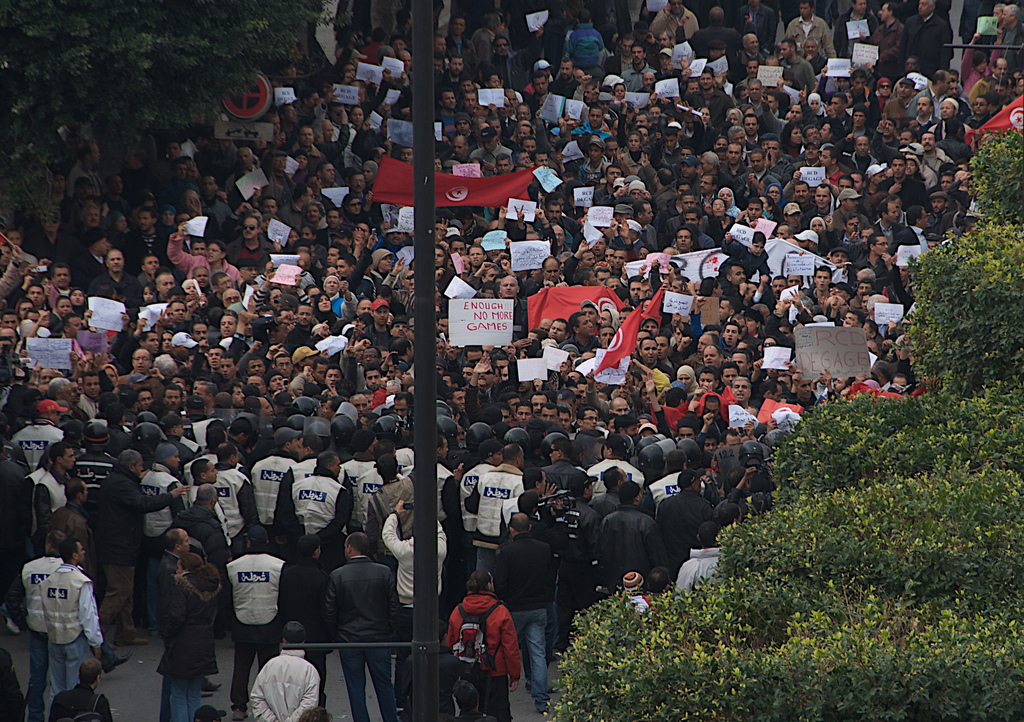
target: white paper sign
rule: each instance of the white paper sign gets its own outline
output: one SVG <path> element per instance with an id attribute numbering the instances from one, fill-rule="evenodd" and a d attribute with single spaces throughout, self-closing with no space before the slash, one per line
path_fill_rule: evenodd
<path id="1" fill-rule="evenodd" d="M 723 75 L 728 73 L 728 59 L 724 56 L 713 61 L 709 61 L 705 67 L 712 69 L 712 70 L 716 76 Z"/>
<path id="2" fill-rule="evenodd" d="M 626 98 L 627 102 L 632 103 L 637 109 L 646 107 L 650 98 L 650 93 L 632 92 L 626 92 Z"/>
<path id="3" fill-rule="evenodd" d="M 574 140 L 565 145 L 562 151 L 562 158 L 563 162 L 567 163 L 584 158 L 584 154 L 580 148 L 577 141 Z"/>
<path id="4" fill-rule="evenodd" d="M 691 61 L 694 57 L 694 52 L 688 41 L 673 46 L 672 63 L 674 67 L 679 67 L 682 60 Z"/>
<path id="5" fill-rule="evenodd" d="M 329 336 L 316 343 L 315 348 L 319 351 L 323 353 L 328 357 L 338 354 L 345 350 L 349 342 L 348 338 L 344 336 Z"/>
<path id="6" fill-rule="evenodd" d="M 583 102 L 570 99 L 566 99 L 564 110 L 567 117 L 577 120 L 581 120 L 585 106 Z"/>
<path id="7" fill-rule="evenodd" d="M 694 283 L 699 284 L 704 278 L 713 278 L 718 276 L 720 266 L 730 256 L 716 249 L 710 249 L 683 254 L 671 256 L 671 262 L 686 278 Z"/>
<path id="8" fill-rule="evenodd" d="M 238 178 L 235 183 L 239 191 L 245 200 L 249 200 L 257 190 L 266 186 L 269 182 L 263 170 L 257 169 Z"/>
<path id="9" fill-rule="evenodd" d="M 120 332 L 124 327 L 124 321 L 122 316 L 126 311 L 125 305 L 120 302 L 93 296 L 89 296 L 88 301 L 89 310 L 93 312 L 88 326 L 96 329 Z"/>
<path id="10" fill-rule="evenodd" d="M 764 356 L 762 365 L 762 369 L 788 370 L 787 362 L 791 360 L 792 349 L 784 346 L 772 346 L 764 348 Z"/>
<path id="11" fill-rule="evenodd" d="M 691 77 L 696 77 L 703 73 L 703 71 L 708 62 L 706 58 L 695 58 L 690 63 Z"/>
<path id="12" fill-rule="evenodd" d="M 669 0 L 646 0 L 646 6 L 649 13 L 658 13 L 667 6 Z"/>
<path id="13" fill-rule="evenodd" d="M 152 329 L 156 322 L 166 309 L 169 304 L 165 303 L 147 305 L 139 310 L 139 320 L 144 323 L 143 330 L 147 331 Z"/>
<path id="14" fill-rule="evenodd" d="M 569 352 L 560 349 L 554 346 L 544 347 L 543 358 L 546 363 L 549 370 L 557 372 L 561 370 L 561 365 L 569 359 Z"/>
<path id="15" fill-rule="evenodd" d="M 322 188 L 321 195 L 327 198 L 336 206 L 340 208 L 343 204 L 344 198 L 349 194 L 349 187 L 334 187 L 330 188 Z"/>
<path id="16" fill-rule="evenodd" d="M 511 261 L 511 268 L 513 272 L 538 269 L 542 268 L 543 263 L 551 254 L 550 242 L 546 241 L 524 241 L 510 243 Z"/>
<path id="17" fill-rule="evenodd" d="M 828 59 L 825 74 L 829 77 L 850 77 L 851 71 L 851 60 L 839 58 Z"/>
<path id="18" fill-rule="evenodd" d="M 574 206 L 577 207 L 590 208 L 593 204 L 594 187 L 590 186 L 585 186 L 581 187 L 573 188 L 573 198 Z"/>
<path id="19" fill-rule="evenodd" d="M 73 339 L 29 337 L 26 342 L 29 359 L 39 368 L 58 369 L 68 370 L 72 369 L 71 356 Z"/>
<path id="20" fill-rule="evenodd" d="M 785 269 L 787 276 L 791 275 L 810 276 L 814 276 L 815 264 L 814 255 L 807 255 L 791 254 L 786 257 Z"/>
<path id="21" fill-rule="evenodd" d="M 360 62 L 357 66 L 356 79 L 379 86 L 383 78 L 384 67 Z"/>
<path id="22" fill-rule="evenodd" d="M 878 46 L 862 43 L 857 43 L 853 45 L 852 62 L 853 65 L 859 67 L 866 67 L 869 63 L 873 65 L 877 63 L 879 52 Z"/>
<path id="23" fill-rule="evenodd" d="M 549 10 L 544 10 L 539 12 L 529 13 L 525 15 L 527 26 L 530 32 L 535 32 L 544 26 L 548 20 L 549 16 Z"/>
<path id="24" fill-rule="evenodd" d="M 370 127 L 375 131 L 379 131 L 381 127 L 383 122 L 383 118 L 380 114 L 375 111 L 371 111 L 368 120 Z"/>
<path id="25" fill-rule="evenodd" d="M 386 56 L 381 59 L 381 64 L 383 69 L 390 70 L 392 80 L 398 80 L 405 71 L 405 67 L 404 62 L 395 58 Z"/>
<path id="26" fill-rule="evenodd" d="M 294 103 L 296 101 L 296 97 L 294 89 L 290 87 L 285 87 L 281 88 L 275 88 L 275 105 L 279 106 L 281 105 Z"/>
<path id="27" fill-rule="evenodd" d="M 398 260 L 403 260 L 406 268 L 411 268 L 414 260 L 415 252 L 414 246 L 403 246 L 396 254 L 396 264 Z"/>
<path id="28" fill-rule="evenodd" d="M 659 97 L 665 98 L 674 97 L 680 97 L 678 78 L 669 78 L 655 83 L 655 91 Z"/>
<path id="29" fill-rule="evenodd" d="M 875 323 L 881 326 L 886 326 L 890 320 L 897 323 L 902 320 L 904 313 L 904 308 L 902 304 L 896 303 L 875 303 L 873 316 Z"/>
<path id="30" fill-rule="evenodd" d="M 186 222 L 185 227 L 186 234 L 193 237 L 203 237 L 205 234 L 205 230 L 209 219 L 205 216 L 198 216 Z"/>
<path id="31" fill-rule="evenodd" d="M 522 220 L 526 222 L 531 222 L 535 221 L 537 204 L 533 201 L 529 200 L 510 198 L 508 202 L 506 217 L 509 220 Z"/>
<path id="32" fill-rule="evenodd" d="M 800 180 L 807 182 L 809 186 L 813 188 L 819 186 L 825 179 L 825 169 L 822 167 L 814 167 L 808 166 L 799 169 L 801 176 Z"/>
<path id="33" fill-rule="evenodd" d="M 609 206 L 592 206 L 588 212 L 587 217 L 591 225 L 597 228 L 606 228 L 611 226 L 613 220 L 614 208 Z"/>
<path id="34" fill-rule="evenodd" d="M 503 108 L 505 104 L 505 98 L 504 89 L 499 89 L 482 88 L 478 90 L 478 101 L 479 105 L 485 107 L 494 106 L 498 108 Z"/>
<path id="35" fill-rule="evenodd" d="M 338 84 L 333 84 L 333 97 L 334 101 L 345 105 L 359 105 L 359 88 L 356 86 L 350 86 Z"/>
<path id="36" fill-rule="evenodd" d="M 664 297 L 663 308 L 663 312 L 667 314 L 679 314 L 687 317 L 691 311 L 692 305 L 695 300 L 693 296 L 666 291 Z"/>
<path id="37" fill-rule="evenodd" d="M 457 276 L 455 276 L 445 291 L 445 296 L 451 299 L 455 298 L 462 299 L 471 299 L 475 297 L 476 293 L 475 289 Z"/>
<path id="38" fill-rule="evenodd" d="M 297 160 L 289 156 L 286 158 L 285 165 L 285 172 L 289 177 L 294 176 L 299 169 L 299 164 Z"/>
<path id="39" fill-rule="evenodd" d="M 413 147 L 413 124 L 408 121 L 402 121 L 393 119 L 389 119 L 387 126 L 387 133 L 388 139 L 405 147 Z"/>
<path id="40" fill-rule="evenodd" d="M 897 266 L 903 267 L 908 266 L 911 258 L 916 258 L 922 254 L 922 250 L 920 246 L 914 246 L 902 245 L 897 248 Z"/>
<path id="41" fill-rule="evenodd" d="M 609 385 L 624 385 L 629 367 L 631 357 L 628 355 L 621 359 L 617 366 L 605 369 L 594 376 L 595 380 L 599 383 Z M 607 351 L 604 349 L 596 349 L 595 365 L 594 368 L 599 367 Z"/>
<path id="42" fill-rule="evenodd" d="M 731 236 L 733 240 L 737 241 L 749 248 L 752 246 L 755 229 L 749 227 L 738 223 L 736 223 L 729 228 L 728 232 Z"/>
<path id="43" fill-rule="evenodd" d="M 449 325 L 451 345 L 458 347 L 482 345 L 487 346 L 504 346 L 512 342 L 514 299 L 452 299 L 449 304 Z"/>
<path id="44" fill-rule="evenodd" d="M 776 88 L 779 82 L 782 78 L 784 68 L 778 66 L 760 65 L 758 68 L 757 78 L 765 86 L 769 88 Z"/>
<path id="45" fill-rule="evenodd" d="M 537 380 L 546 381 L 548 376 L 548 369 L 547 364 L 544 358 L 532 359 L 517 359 L 517 367 L 518 377 L 520 381 L 526 381 Z"/>
<path id="46" fill-rule="evenodd" d="M 393 105 L 398 102 L 398 99 L 402 97 L 402 91 L 395 88 L 393 88 L 384 94 L 384 103 L 387 105 Z"/>
<path id="47" fill-rule="evenodd" d="M 533 174 L 541 185 L 545 193 L 550 193 L 555 190 L 558 186 L 562 184 L 562 181 L 551 168 L 545 166 L 534 169 Z"/>
<path id="48" fill-rule="evenodd" d="M 752 422 L 757 425 L 757 418 L 740 406 L 735 404 L 730 404 L 728 408 L 729 416 L 729 428 L 743 428 L 747 423 Z"/>
<path id="49" fill-rule="evenodd" d="M 566 98 L 557 94 L 549 93 L 546 97 L 543 104 L 538 112 L 538 116 L 542 119 L 552 123 L 557 123 L 562 114 Z"/>
<path id="50" fill-rule="evenodd" d="M 273 268 L 276 269 L 283 265 L 298 265 L 299 261 L 299 256 L 296 254 L 270 254 L 270 260 L 271 258 Z"/>
<path id="51" fill-rule="evenodd" d="M 396 227 L 398 231 L 408 233 L 414 233 L 414 222 L 415 208 L 410 206 L 404 206 L 399 209 L 398 223 Z"/>
<path id="52" fill-rule="evenodd" d="M 268 225 L 267 234 L 268 238 L 272 241 L 278 243 L 283 246 L 287 244 L 292 228 L 284 223 L 273 218 Z M 291 263 L 297 263 L 297 255 L 296 261 Z"/>
<path id="53" fill-rule="evenodd" d="M 870 37 L 870 32 L 867 19 L 863 19 L 861 20 L 848 20 L 846 25 L 848 40 L 855 40 Z"/>
<path id="54" fill-rule="evenodd" d="M 583 230 L 584 238 L 589 247 L 593 248 L 603 236 L 602 232 L 591 224 L 590 219 L 584 219 Z"/>

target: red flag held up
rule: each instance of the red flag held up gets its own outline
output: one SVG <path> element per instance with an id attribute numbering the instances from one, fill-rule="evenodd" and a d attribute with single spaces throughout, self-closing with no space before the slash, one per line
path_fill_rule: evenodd
<path id="1" fill-rule="evenodd" d="M 609 368 L 617 366 L 622 359 L 632 354 L 635 348 L 640 325 L 647 318 L 659 318 L 666 286 L 662 285 L 654 295 L 646 311 L 641 307 L 634 309 L 621 324 L 610 344 L 601 362 L 595 370 L 595 374 Z"/>
<path id="2" fill-rule="evenodd" d="M 975 134 L 983 132 L 997 132 L 1015 130 L 1019 132 L 1024 128 L 1024 96 L 1019 96 L 978 129 L 966 128 L 965 140 L 968 145 L 972 145 Z"/>
<path id="3" fill-rule="evenodd" d="M 582 303 L 586 300 L 592 300 L 597 306 L 599 314 L 607 307 L 619 310 L 623 305 L 618 296 L 607 288 L 596 286 L 573 286 L 569 287 L 555 287 L 545 288 L 527 298 L 528 321 L 531 328 L 537 327 L 543 318 L 562 318 L 567 320 L 572 313 L 580 311 Z"/>
<path id="4" fill-rule="evenodd" d="M 509 174 L 476 179 L 439 173 L 435 174 L 435 202 L 437 207 L 452 206 L 469 206 L 498 207 L 507 205 L 509 198 L 527 198 L 526 189 L 534 179 L 532 169 Z M 406 206 L 414 206 L 414 175 L 413 166 L 385 156 L 379 161 L 379 169 L 373 186 L 373 201 Z"/>

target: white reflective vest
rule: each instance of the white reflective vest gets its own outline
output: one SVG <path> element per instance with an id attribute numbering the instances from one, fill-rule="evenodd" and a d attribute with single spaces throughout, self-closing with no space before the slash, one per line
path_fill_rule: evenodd
<path id="1" fill-rule="evenodd" d="M 341 466 L 346 473 L 351 484 L 353 500 L 352 524 L 360 529 L 365 528 L 369 499 L 383 486 L 383 481 L 377 473 L 374 461 L 363 461 L 351 460 Z"/>
<path id="2" fill-rule="evenodd" d="M 443 506 L 442 499 L 442 495 L 444 484 L 454 475 L 443 464 L 437 463 L 438 513 L 438 521 L 442 522 L 446 520 L 447 514 Z"/>
<path id="3" fill-rule="evenodd" d="M 171 474 L 164 465 L 154 463 L 151 470 L 141 481 L 140 490 L 144 496 L 154 497 L 169 491 L 172 485 L 179 485 L 178 479 Z M 162 535 L 170 526 L 173 521 L 171 509 L 167 507 L 144 515 L 143 532 L 146 537 L 156 538 Z"/>
<path id="4" fill-rule="evenodd" d="M 192 423 L 191 426 L 196 442 L 200 449 L 205 451 L 207 445 L 206 438 L 207 427 L 214 421 L 219 420 L 214 418 L 209 418 L 198 421 Z"/>
<path id="5" fill-rule="evenodd" d="M 59 556 L 45 556 L 33 560 L 25 564 L 22 569 L 21 578 L 25 593 L 26 616 L 28 625 L 31 630 L 43 634 L 47 633 L 42 598 L 42 585 L 53 572 L 61 565 L 62 561 Z"/>
<path id="6" fill-rule="evenodd" d="M 312 475 L 316 467 L 316 455 L 295 463 L 294 461 L 290 467 L 293 471 L 293 483 Z"/>
<path id="7" fill-rule="evenodd" d="M 54 570 L 41 584 L 41 598 L 44 614 L 46 631 L 49 641 L 58 644 L 67 644 L 75 640 L 84 630 L 84 626 L 79 617 L 79 602 L 85 586 L 91 587 L 92 582 L 86 574 L 77 568 L 65 565 L 63 569 Z"/>
<path id="8" fill-rule="evenodd" d="M 277 501 L 280 485 L 287 473 L 296 462 L 291 458 L 279 456 L 270 456 L 254 464 L 251 472 L 256 504 L 260 521 L 264 525 L 271 525 L 274 521 Z"/>
<path id="9" fill-rule="evenodd" d="M 227 565 L 228 578 L 232 589 L 232 598 L 236 616 L 241 623 L 256 626 L 268 624 L 273 621 L 278 612 L 278 595 L 281 571 L 285 561 L 268 554 L 258 553 L 246 554 Z"/>
<path id="10" fill-rule="evenodd" d="M 594 497 L 607 492 L 603 479 L 604 471 L 614 467 L 621 469 L 626 475 L 626 479 L 634 482 L 638 484 L 642 487 L 644 483 L 644 474 L 627 462 L 622 460 L 606 459 L 590 467 L 587 471 L 587 475 L 595 480 L 593 484 L 593 493 Z"/>
<path id="11" fill-rule="evenodd" d="M 337 496 L 343 485 L 337 480 L 326 476 L 313 475 L 293 483 L 292 490 L 292 497 L 297 518 L 303 526 L 305 534 L 314 534 L 324 528 L 335 519 Z"/>
<path id="12" fill-rule="evenodd" d="M 38 469 L 30 474 L 29 477 L 33 482 L 33 500 L 34 494 L 35 486 L 42 485 L 48 490 L 50 501 L 50 510 L 51 514 L 66 504 L 66 493 L 64 485 L 57 480 L 50 471 L 42 469 Z M 32 531 L 34 535 L 38 528 L 38 519 L 35 518 L 35 508 L 33 503 L 33 518 Z"/>
<path id="13" fill-rule="evenodd" d="M 64 434 L 62 430 L 49 423 L 37 423 L 24 427 L 12 437 L 12 442 L 20 448 L 24 454 L 29 469 L 35 470 L 49 445 L 63 440 Z"/>
<path id="14" fill-rule="evenodd" d="M 412 448 L 405 447 L 396 449 L 395 454 L 396 460 L 398 464 L 398 475 L 407 476 L 414 470 L 414 453 Z"/>
<path id="15" fill-rule="evenodd" d="M 480 463 L 464 474 L 460 487 L 460 492 L 463 521 L 463 525 L 466 532 L 475 532 L 477 529 L 477 514 L 470 512 L 466 509 L 466 501 L 477 487 L 479 480 L 482 476 L 497 467 L 487 463 Z"/>
<path id="16" fill-rule="evenodd" d="M 248 480 L 243 473 L 235 469 L 217 470 L 217 480 L 214 485 L 218 496 L 218 504 L 223 519 L 222 523 L 229 542 L 235 538 L 242 530 L 244 526 L 244 520 L 239 509 L 238 498 L 238 493 L 244 483 Z"/>
<path id="17" fill-rule="evenodd" d="M 676 472 L 666 476 L 651 484 L 649 487 L 655 504 L 656 510 L 666 498 L 680 493 L 679 480 L 680 472 Z"/>
<path id="18" fill-rule="evenodd" d="M 198 457 L 185 466 L 184 476 L 185 482 L 189 487 L 188 495 L 190 504 L 195 502 L 195 497 L 198 486 L 196 485 L 192 470 L 195 463 L 201 459 L 204 459 L 216 465 L 217 459 L 216 454 L 209 454 Z"/>
<path id="19" fill-rule="evenodd" d="M 495 538 L 499 536 L 501 525 L 501 513 L 504 502 L 517 498 L 523 493 L 522 472 L 514 467 L 502 464 L 482 476 L 477 484 L 480 498 L 477 525 L 477 531 L 484 536 Z"/>

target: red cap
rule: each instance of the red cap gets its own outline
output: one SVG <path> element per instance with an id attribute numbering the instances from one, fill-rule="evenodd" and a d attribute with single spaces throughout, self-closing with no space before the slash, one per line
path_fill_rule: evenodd
<path id="1" fill-rule="evenodd" d="M 378 299 L 373 302 L 371 306 L 371 310 L 376 310 L 382 307 L 389 308 L 389 304 L 386 300 L 382 299 Z"/>
<path id="2" fill-rule="evenodd" d="M 61 406 L 55 401 L 47 399 L 38 403 L 35 410 L 39 414 L 51 413 L 55 411 L 63 413 L 68 411 L 68 409 Z"/>

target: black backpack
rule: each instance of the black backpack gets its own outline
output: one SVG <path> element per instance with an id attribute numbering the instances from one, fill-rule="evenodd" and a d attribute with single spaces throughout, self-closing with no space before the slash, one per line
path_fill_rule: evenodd
<path id="1" fill-rule="evenodd" d="M 486 622 L 489 617 L 501 604 L 497 601 L 492 607 L 482 614 L 478 615 L 467 615 L 462 602 L 457 606 L 462 619 L 458 639 L 452 648 L 453 654 L 462 662 L 479 667 L 482 671 L 491 671 L 494 667 L 494 659 L 487 649 L 486 638 Z"/>

